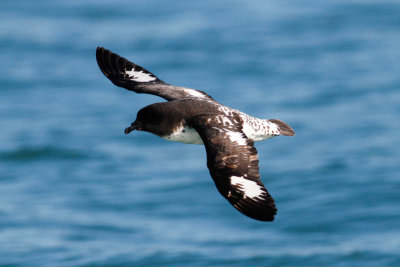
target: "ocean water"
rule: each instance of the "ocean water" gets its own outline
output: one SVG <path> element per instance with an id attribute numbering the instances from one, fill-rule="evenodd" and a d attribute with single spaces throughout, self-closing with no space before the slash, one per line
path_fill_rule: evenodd
<path id="1" fill-rule="evenodd" d="M 0 8 L 0 266 L 374 266 L 400 266 L 400 3 L 396 1 L 276 1 L 227 1 L 133 1 L 1 0 Z M 148 104 L 163 100 L 154 96 L 136 94 L 114 86 L 99 71 L 95 59 L 96 46 L 103 46 L 147 68 L 168 83 L 204 90 L 220 102 L 260 118 L 279 118 L 296 130 L 296 137 L 277 137 L 257 144 L 262 180 L 276 201 L 278 213 L 274 222 L 268 223 L 251 220 L 238 212 L 218 193 L 206 167 L 205 147 L 169 142 L 143 132 L 124 136 L 123 131 L 135 118 L 137 110 Z"/>

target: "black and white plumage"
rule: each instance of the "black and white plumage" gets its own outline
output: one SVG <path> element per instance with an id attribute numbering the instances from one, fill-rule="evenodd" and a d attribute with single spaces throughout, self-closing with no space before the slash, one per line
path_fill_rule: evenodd
<path id="1" fill-rule="evenodd" d="M 292 128 L 282 121 L 273 119 L 267 120 L 258 119 L 234 109 L 221 105 L 204 92 L 183 87 L 179 87 L 167 84 L 145 69 L 106 49 L 98 47 L 96 53 L 97 62 L 104 75 L 116 85 L 135 92 L 157 95 L 167 100 L 167 102 L 155 103 L 142 108 L 138 113 L 135 121 L 125 130 L 126 135 L 134 130 L 147 131 L 168 140 L 193 144 L 204 144 L 207 152 L 207 165 L 218 190 L 237 210 L 254 219 L 264 221 L 272 221 L 277 211 L 274 201 L 260 179 L 257 150 L 254 146 L 254 141 L 259 141 L 280 135 L 293 136 L 295 134 Z"/>

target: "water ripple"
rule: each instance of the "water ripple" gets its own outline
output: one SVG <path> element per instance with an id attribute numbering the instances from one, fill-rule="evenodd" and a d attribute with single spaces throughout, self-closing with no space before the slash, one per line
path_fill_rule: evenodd
<path id="1" fill-rule="evenodd" d="M 76 160 L 83 159 L 89 156 L 81 151 L 70 149 L 63 149 L 51 146 L 43 146 L 41 147 L 22 147 L 11 151 L 1 152 L 0 155 L 0 159 L 6 161 L 31 161 L 52 160 Z"/>

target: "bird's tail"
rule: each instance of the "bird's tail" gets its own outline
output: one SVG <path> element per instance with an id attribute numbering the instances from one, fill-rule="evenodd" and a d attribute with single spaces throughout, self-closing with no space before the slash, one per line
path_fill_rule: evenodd
<path id="1" fill-rule="evenodd" d="M 276 125 L 279 129 L 280 135 L 289 136 L 294 136 L 295 134 L 294 130 L 287 124 L 284 122 L 280 120 L 276 119 L 269 119 L 268 121 Z"/>

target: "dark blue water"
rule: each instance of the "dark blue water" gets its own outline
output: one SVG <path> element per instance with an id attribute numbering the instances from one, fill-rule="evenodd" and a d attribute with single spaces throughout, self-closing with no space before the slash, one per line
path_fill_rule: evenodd
<path id="1" fill-rule="evenodd" d="M 227 1 L 104 1 L 28 1 L 2 0 L 0 6 L 0 266 L 400 266 L 400 4 L 396 1 Z M 274 223 L 255 222 L 237 212 L 218 193 L 206 167 L 204 147 L 168 142 L 146 133 L 123 134 L 123 129 L 131 123 L 141 107 L 163 99 L 152 96 L 135 94 L 113 86 L 100 72 L 95 61 L 96 46 L 104 46 L 147 68 L 169 83 L 205 90 L 219 102 L 261 118 L 278 118 L 291 125 L 298 133 L 294 138 L 280 137 L 258 143 L 261 177 L 277 203 L 278 214 Z"/>

